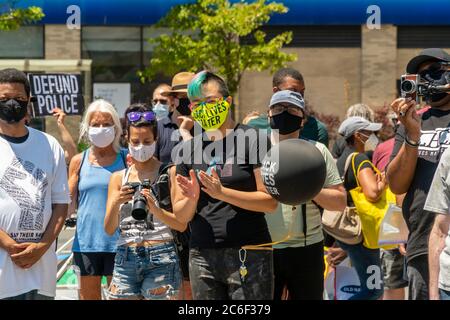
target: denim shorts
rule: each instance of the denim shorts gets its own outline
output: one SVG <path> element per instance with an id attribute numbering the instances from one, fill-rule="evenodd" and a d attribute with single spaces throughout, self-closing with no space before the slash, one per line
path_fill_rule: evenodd
<path id="1" fill-rule="evenodd" d="M 122 246 L 118 247 L 116 255 L 113 276 L 108 292 L 108 299 L 136 299 L 163 300 L 172 299 L 177 296 L 181 280 L 181 275 L 179 267 L 179 262 L 174 243 L 165 243 L 163 244 L 146 247 L 134 247 Z"/>

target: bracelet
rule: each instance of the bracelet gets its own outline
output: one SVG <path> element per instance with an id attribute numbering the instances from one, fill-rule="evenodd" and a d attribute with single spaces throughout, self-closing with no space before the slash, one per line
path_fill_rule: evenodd
<path id="1" fill-rule="evenodd" d="M 419 146 L 420 144 L 419 142 L 415 143 L 413 143 L 409 140 L 407 136 L 405 136 L 405 143 L 411 147 L 415 148 Z"/>

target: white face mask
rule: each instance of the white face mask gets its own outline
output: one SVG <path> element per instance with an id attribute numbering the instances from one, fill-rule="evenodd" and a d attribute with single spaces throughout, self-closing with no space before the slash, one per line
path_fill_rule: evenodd
<path id="1" fill-rule="evenodd" d="M 364 146 L 365 151 L 374 151 L 377 146 L 379 142 L 379 140 L 377 136 L 373 133 L 368 137 L 368 138 L 365 143 Z"/>
<path id="2" fill-rule="evenodd" d="M 169 115 L 169 106 L 165 104 L 162 104 L 158 102 L 153 108 L 152 111 L 155 113 L 157 121 L 158 120 L 163 119 Z"/>
<path id="3" fill-rule="evenodd" d="M 114 126 L 110 126 L 112 127 L 89 127 L 88 135 L 89 137 L 90 142 L 97 147 L 102 148 L 109 146 L 114 140 L 115 138 L 115 130 Z"/>
<path id="4" fill-rule="evenodd" d="M 141 144 L 135 147 L 130 144 L 129 146 L 129 150 L 131 155 L 136 161 L 141 162 L 145 162 L 151 158 L 154 155 L 156 144 L 154 141 L 153 143 L 149 145 L 145 145 Z"/>

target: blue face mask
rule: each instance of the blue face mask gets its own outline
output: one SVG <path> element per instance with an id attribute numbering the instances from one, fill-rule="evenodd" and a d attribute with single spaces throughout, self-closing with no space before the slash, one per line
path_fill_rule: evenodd
<path id="1" fill-rule="evenodd" d="M 158 120 L 162 119 L 169 116 L 169 106 L 158 102 L 153 108 L 152 111 L 155 113 L 157 121 Z"/>

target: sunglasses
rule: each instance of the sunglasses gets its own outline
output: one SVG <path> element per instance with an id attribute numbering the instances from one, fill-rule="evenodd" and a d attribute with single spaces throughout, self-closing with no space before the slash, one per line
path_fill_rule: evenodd
<path id="1" fill-rule="evenodd" d="M 156 118 L 155 114 L 151 111 L 148 111 L 144 112 L 129 112 L 127 115 L 127 117 L 130 122 L 136 122 L 140 120 L 142 118 L 147 121 L 150 122 L 155 120 Z"/>
<path id="2" fill-rule="evenodd" d="M 445 70 L 448 64 L 444 62 L 435 62 L 430 65 L 424 70 L 422 70 L 419 74 L 422 78 L 425 77 L 426 74 L 430 72 L 433 73 L 443 70 Z"/>

